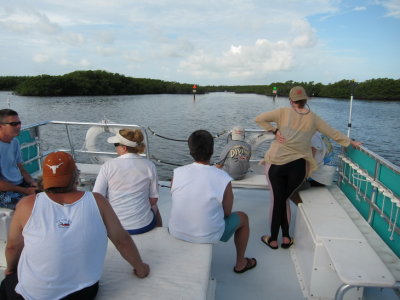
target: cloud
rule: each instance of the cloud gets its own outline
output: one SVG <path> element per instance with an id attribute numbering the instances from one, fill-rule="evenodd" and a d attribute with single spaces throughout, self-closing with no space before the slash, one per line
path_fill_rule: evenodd
<path id="1" fill-rule="evenodd" d="M 103 44 L 113 44 L 115 40 L 115 35 L 113 32 L 109 31 L 101 31 L 97 33 L 96 36 L 97 41 L 98 41 Z"/>
<path id="2" fill-rule="evenodd" d="M 85 37 L 81 34 L 74 33 L 70 32 L 71 33 L 66 33 L 61 37 L 61 41 L 68 44 L 72 46 L 76 46 L 81 45 L 85 43 Z"/>
<path id="3" fill-rule="evenodd" d="M 292 44 L 294 47 L 309 48 L 313 47 L 317 44 L 317 39 L 315 29 L 313 29 L 309 23 L 304 20 L 296 20 L 292 22 L 292 32 L 295 36 L 293 39 Z"/>
<path id="4" fill-rule="evenodd" d="M 85 59 L 81 59 L 78 64 L 79 67 L 87 67 L 91 65 L 89 61 Z"/>
<path id="5" fill-rule="evenodd" d="M 8 10 L 7 16 L 5 13 L 0 16 L 0 23 L 3 28 L 11 32 L 21 34 L 25 34 L 33 32 L 37 32 L 47 34 L 55 34 L 60 31 L 60 27 L 55 23 L 50 21 L 48 17 L 43 13 L 37 12 L 36 10 L 20 9 L 14 9 Z"/>
<path id="6" fill-rule="evenodd" d="M 34 62 L 39 63 L 45 63 L 49 61 L 50 59 L 49 55 L 45 54 L 36 54 L 35 56 L 34 54 L 33 60 Z"/>
<path id="7" fill-rule="evenodd" d="M 286 70 L 292 66 L 293 62 L 293 54 L 290 45 L 285 41 L 272 42 L 266 39 L 258 39 L 254 45 L 248 46 L 238 45 L 240 46 L 231 46 L 229 50 L 216 57 L 201 51 L 181 62 L 180 69 L 183 72 L 191 73 L 197 76 L 224 77 L 236 78 L 243 77 L 259 77 L 275 71 Z"/>
<path id="8" fill-rule="evenodd" d="M 74 68 L 78 68 L 87 67 L 91 65 L 89 61 L 85 59 L 80 59 L 79 61 L 75 62 L 72 61 L 66 58 L 62 58 L 58 63 L 63 66 L 73 66 Z"/>
<path id="9" fill-rule="evenodd" d="M 354 11 L 364 11 L 368 9 L 364 6 L 356 6 L 358 7 L 354 7 L 353 10 Z"/>
<path id="10" fill-rule="evenodd" d="M 116 54 L 117 52 L 117 50 L 115 48 L 111 47 L 96 47 L 96 52 L 101 55 L 104 56 L 112 56 Z"/>
<path id="11" fill-rule="evenodd" d="M 307 33 L 302 34 L 293 39 L 292 45 L 295 47 L 308 48 L 314 46 L 316 42 L 314 36 Z"/>
<path id="12" fill-rule="evenodd" d="M 131 63 L 139 63 L 143 62 L 143 58 L 140 52 L 135 50 L 129 50 L 131 51 L 126 51 L 123 55 L 123 59 L 128 62 Z"/>
<path id="13" fill-rule="evenodd" d="M 37 0 L 33 1 L 19 0 L 4 0 L 0 6 L 0 54 L 2 58 L 0 74 L 61 74 L 79 68 L 91 67 L 138 77 L 155 78 L 184 82 L 196 80 L 200 84 L 217 84 L 221 82 L 242 84 L 262 82 L 278 78 L 283 80 L 298 79 L 327 80 L 320 70 L 333 69 L 341 78 L 350 64 L 348 61 L 361 57 L 365 59 L 365 64 L 371 66 L 378 60 L 371 55 L 379 52 L 379 60 L 388 53 L 397 53 L 398 43 L 390 34 L 395 31 L 395 24 L 387 31 L 384 23 L 372 18 L 366 21 L 361 12 L 367 9 L 369 14 L 374 17 L 381 10 L 373 9 L 377 4 L 386 8 L 388 17 L 399 18 L 400 0 L 373 0 L 352 4 L 342 0 L 282 0 L 278 2 L 270 0 L 210 0 L 198 1 L 176 0 L 151 0 L 143 1 L 121 0 L 114 1 L 104 0 Z M 382 50 L 367 49 L 361 39 L 375 40 L 378 31 L 386 33 L 380 36 Z M 342 30 L 359 17 L 357 24 L 365 30 L 362 34 Z M 342 60 L 344 50 L 351 50 L 348 60 Z M 388 55 L 388 59 L 396 61 L 395 57 Z M 23 67 L 15 67 L 23 60 Z M 371 68 L 370 74 L 378 73 Z M 351 35 L 351 43 L 346 42 Z M 369 26 L 375 30 L 368 30 Z"/>
<path id="14" fill-rule="evenodd" d="M 160 55 L 164 57 L 175 58 L 182 58 L 193 52 L 195 48 L 194 46 L 189 40 L 185 39 L 178 39 L 178 40 L 166 42 L 160 45 L 159 49 L 155 50 L 155 54 L 153 55 Z"/>
<path id="15" fill-rule="evenodd" d="M 386 1 L 382 2 L 382 4 L 389 12 L 385 15 L 388 17 L 400 18 L 400 0 L 388 0 L 390 1 Z"/>
<path id="16" fill-rule="evenodd" d="M 179 71 L 199 77 L 242 79 L 243 80 L 255 80 L 276 72 L 282 72 L 294 69 L 298 63 L 299 57 L 302 57 L 302 49 L 309 49 L 314 48 L 317 44 L 318 40 L 315 29 L 303 18 L 298 18 L 289 23 L 288 30 L 281 40 L 274 41 L 264 38 L 257 39 L 253 44 L 246 44 L 230 45 L 229 49 L 226 49 L 219 54 L 204 47 L 188 57 L 182 60 L 179 66 Z"/>

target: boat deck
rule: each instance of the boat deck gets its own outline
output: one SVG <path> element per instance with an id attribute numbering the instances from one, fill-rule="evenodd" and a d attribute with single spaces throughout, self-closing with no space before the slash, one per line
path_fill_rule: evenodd
<path id="1" fill-rule="evenodd" d="M 269 222 L 270 192 L 265 189 L 256 189 L 234 188 L 234 211 L 241 210 L 248 214 L 250 225 L 250 236 L 246 256 L 256 258 L 258 263 L 256 268 L 242 274 L 235 274 L 232 269 L 235 261 L 235 250 L 233 238 L 226 243 L 221 242 L 213 246 L 213 253 L 211 271 L 211 275 L 216 281 L 215 299 L 271 299 L 285 299 L 290 300 L 307 299 L 303 292 L 298 280 L 295 268 L 291 256 L 291 250 L 280 248 L 276 250 L 272 250 L 260 241 L 261 236 L 269 233 Z M 364 288 L 364 300 L 381 299 L 400 299 L 393 289 Z M 162 187 L 160 193 L 159 206 L 163 219 L 164 226 L 168 225 L 170 206 L 170 193 L 168 188 Z M 293 236 L 297 206 L 290 202 L 292 214 L 290 232 Z M 162 186 L 170 184 L 163 181 Z"/>
<path id="2" fill-rule="evenodd" d="M 265 179 L 263 167 L 254 162 L 251 169 L 253 173 L 245 180 L 233 183 L 235 199 L 233 209 L 243 211 L 248 214 L 250 223 L 250 236 L 246 256 L 256 258 L 258 263 L 257 267 L 243 274 L 237 274 L 232 271 L 235 261 L 235 248 L 233 238 L 225 244 L 221 242 L 212 246 L 211 277 L 216 284 L 214 299 L 285 299 L 290 300 L 307 299 L 298 278 L 296 269 L 292 259 L 294 249 L 301 250 L 300 241 L 290 249 L 284 249 L 272 250 L 260 241 L 261 236 L 269 233 L 271 199 L 270 193 L 265 187 Z M 26 166 L 32 169 L 31 173 L 37 172 L 38 160 L 51 150 L 40 148 L 43 144 L 41 137 L 45 136 L 50 140 L 49 133 L 57 133 L 56 141 L 60 140 L 60 131 L 52 130 L 39 135 L 39 128 L 43 125 L 50 125 L 66 127 L 75 126 L 86 128 L 90 126 L 101 126 L 105 128 L 124 127 L 138 127 L 137 125 L 51 121 L 30 126 L 20 140 L 24 146 Z M 384 251 L 388 247 L 363 219 L 357 218 L 359 214 L 340 190 L 336 187 L 331 187 L 330 191 L 364 235 L 370 245 L 379 250 L 379 255 L 396 278 L 397 288 L 400 282 L 400 264 L 397 256 L 393 259 Z M 92 164 L 86 155 L 93 155 L 100 156 L 113 153 L 83 149 L 74 149 L 72 142 L 72 130 L 66 130 L 69 143 L 70 151 L 81 157 L 79 167 L 82 172 L 82 189 L 91 190 L 100 166 Z M 374 170 L 369 170 L 370 165 L 384 169 L 381 173 L 394 181 L 390 186 L 399 194 L 397 182 L 400 174 L 399 170 L 365 149 L 361 152 L 353 153 L 356 162 L 360 162 L 359 154 L 366 162 L 362 169 L 368 169 L 371 177 Z M 362 299 L 366 300 L 379 299 L 389 300 L 400 299 L 399 292 L 390 288 L 365 288 Z M 159 205 L 164 225 L 168 226 L 171 202 L 169 182 L 161 182 Z M 343 157 L 341 176 L 353 184 L 352 189 L 360 189 L 360 186 L 354 185 L 355 179 L 359 177 L 361 169 L 354 171 L 353 166 L 358 167 L 348 159 Z M 133 286 L 129 297 L 121 297 L 121 299 L 155 299 L 147 294 L 136 294 Z M 294 236 L 297 207 L 291 202 L 292 216 L 291 220 L 290 233 Z M 162 296 L 158 299 L 167 299 L 165 291 L 160 284 L 153 284 L 152 288 L 160 290 Z M 374 190 L 364 185 L 364 193 L 361 187 L 362 196 L 374 197 L 365 190 Z M 154 245 L 155 249 L 162 251 L 163 243 L 155 241 Z M 156 260 L 149 259 L 148 263 L 152 266 L 154 271 L 158 265 Z M 193 299 L 183 290 L 182 296 L 177 299 Z M 191 272 L 201 272 L 193 265 L 187 266 Z M 51 145 L 60 151 L 69 145 Z M 140 250 L 140 240 L 148 237 L 144 236 L 135 238 Z M 385 192 L 382 185 L 377 184 L 378 192 Z M 174 277 L 166 278 L 170 284 L 174 285 Z M 378 165 L 370 161 L 370 156 L 375 160 L 380 161 Z M 321 280 L 320 286 L 326 287 L 326 281 Z M 0 266 L 0 281 L 4 276 Z M 4 248 L 5 242 L 3 237 L 0 246 Z M 193 261 L 200 261 L 193 254 Z M 339 191 L 338 195 L 332 193 L 335 189 Z M 393 201 L 398 201 L 397 197 L 393 197 Z M 143 256 L 146 260 L 146 254 L 144 250 Z M 310 300 L 318 299 L 311 296 Z M 315 212 L 319 216 L 319 209 Z M 319 194 L 316 199 L 321 199 Z M 392 217 L 386 216 L 391 221 Z M 170 268 L 174 268 L 173 262 Z M 153 247 L 151 242 L 148 246 Z M 146 133 L 145 128 L 141 129 Z"/>
<path id="3" fill-rule="evenodd" d="M 270 200 L 269 191 L 264 189 L 233 188 L 235 197 L 233 210 L 240 210 L 248 213 L 250 224 L 250 236 L 246 255 L 257 259 L 258 264 L 256 268 L 245 273 L 237 274 L 232 271 L 235 260 L 235 250 L 233 238 L 226 243 L 220 243 L 213 245 L 212 255 L 211 276 L 216 282 L 215 299 L 219 300 L 226 299 L 255 299 L 285 299 L 289 300 L 308 299 L 303 294 L 291 256 L 291 250 L 283 249 L 273 250 L 269 248 L 260 241 L 260 237 L 269 232 L 269 214 Z M 170 197 L 169 182 L 161 182 L 159 205 L 163 220 L 164 226 L 168 225 L 171 204 Z M 400 299 L 398 295 L 391 289 L 365 288 L 363 300 L 379 299 Z M 291 234 L 293 235 L 297 207 L 291 202 L 292 219 L 291 224 Z M 3 270 L 0 270 L 0 279 L 3 279 Z M 148 261 L 151 268 L 152 262 Z M 184 294 L 181 299 L 186 299 Z M 155 244 L 155 248 L 161 246 Z"/>
<path id="4" fill-rule="evenodd" d="M 285 299 L 290 300 L 307 299 L 298 280 L 296 271 L 291 256 L 291 250 L 284 249 L 272 250 L 260 241 L 261 235 L 269 233 L 269 222 L 270 192 L 265 189 L 234 188 L 234 211 L 241 210 L 248 214 L 250 223 L 250 236 L 246 256 L 256 258 L 258 263 L 256 268 L 242 274 L 237 274 L 232 271 L 235 260 L 235 248 L 233 238 L 226 243 L 220 243 L 213 245 L 211 271 L 211 277 L 216 281 L 215 299 L 219 300 L 226 299 L 271 299 Z M 162 215 L 164 226 L 168 226 L 168 222 L 171 204 L 169 182 L 160 182 L 161 186 L 160 190 L 159 207 Z M 364 300 L 380 299 L 400 299 L 394 290 L 390 289 L 370 288 L 364 288 Z M 297 207 L 291 202 L 292 219 L 290 231 L 293 236 Z M 0 269 L 0 279 L 4 278 L 3 273 Z M 160 247 L 160 244 L 155 243 L 154 247 Z M 146 261 L 152 266 L 153 261 Z M 187 299 L 183 293 L 182 299 Z M 132 294 L 132 299 L 136 297 Z"/>
<path id="5" fill-rule="evenodd" d="M 269 220 L 269 191 L 265 190 L 255 190 L 235 189 L 235 199 L 234 210 L 240 210 L 248 213 L 250 224 L 250 237 L 246 255 L 257 259 L 258 263 L 256 268 L 244 274 L 236 274 L 232 272 L 232 269 L 235 257 L 235 247 L 232 239 L 227 243 L 220 243 L 214 246 L 212 268 L 212 276 L 216 278 L 217 283 L 216 294 L 216 299 L 302 299 L 303 295 L 298 282 L 294 266 L 291 261 L 290 250 L 280 248 L 276 250 L 271 249 L 261 242 L 260 237 L 269 232 L 268 228 Z M 247 205 L 251 202 L 252 205 Z"/>

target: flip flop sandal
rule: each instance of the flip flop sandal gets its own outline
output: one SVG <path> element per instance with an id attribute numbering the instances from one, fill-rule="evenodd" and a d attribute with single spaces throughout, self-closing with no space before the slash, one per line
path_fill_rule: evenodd
<path id="1" fill-rule="evenodd" d="M 291 247 L 294 243 L 294 239 L 290 237 L 289 240 L 290 238 L 290 242 L 288 243 L 282 243 L 281 246 L 283 249 L 287 249 Z"/>
<path id="2" fill-rule="evenodd" d="M 271 243 L 271 237 L 266 235 L 264 235 L 261 237 L 261 241 L 269 247 L 274 250 L 278 249 L 279 248 L 277 244 L 277 246 L 273 246 L 269 243 Z"/>
<path id="3" fill-rule="evenodd" d="M 246 265 L 243 269 L 239 270 L 236 270 L 235 266 L 233 269 L 233 271 L 236 273 L 243 273 L 249 270 L 255 268 L 257 264 L 257 260 L 254 258 L 246 258 Z"/>

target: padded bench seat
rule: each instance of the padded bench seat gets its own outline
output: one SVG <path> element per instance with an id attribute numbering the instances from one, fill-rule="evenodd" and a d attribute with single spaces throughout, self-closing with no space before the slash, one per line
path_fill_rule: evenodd
<path id="1" fill-rule="evenodd" d="M 143 260 L 150 265 L 150 275 L 144 279 L 140 279 L 133 275 L 133 270 L 130 264 L 122 258 L 115 246 L 109 241 L 103 273 L 100 283 L 100 288 L 96 299 L 163 299 L 167 300 L 184 299 L 214 300 L 216 281 L 210 278 L 212 254 L 212 244 L 197 244 L 185 242 L 177 239 L 170 235 L 167 228 L 161 227 L 140 235 L 134 235 L 133 238 L 139 250 Z M 9 222 L 5 217 L 9 215 L 8 209 L 4 214 L 1 208 L 0 213 L 0 222 Z M 3 270 L 6 266 L 5 260 L 0 262 L 0 281 L 4 278 Z M 0 241 L 0 251 L 5 252 L 6 238 Z M 1 229 L 6 228 L 3 223 L 0 223 Z M 0 259 L 5 257 L 1 254 Z"/>
<path id="2" fill-rule="evenodd" d="M 338 239 L 325 239 L 322 241 L 333 263 L 337 273 L 342 282 L 353 286 L 392 287 L 395 282 L 394 278 L 382 261 L 371 247 L 366 240 L 349 240 L 337 238 Z"/>
<path id="3" fill-rule="evenodd" d="M 359 239 L 364 239 L 363 235 L 348 216 L 342 207 L 337 202 L 327 188 L 321 187 L 314 187 L 300 192 L 300 196 L 303 202 L 301 205 L 306 214 L 312 226 L 313 234 L 319 242 L 323 238 Z"/>
<path id="4" fill-rule="evenodd" d="M 96 299 L 167 299 L 214 299 L 215 287 L 215 280 L 210 280 L 210 276 L 212 253 L 212 244 L 197 244 L 185 242 L 177 239 L 170 235 L 167 228 L 156 228 L 151 231 L 144 234 L 132 236 L 139 250 L 143 260 L 150 265 L 150 273 L 148 277 L 144 279 L 140 279 L 132 274 L 132 268 L 129 263 L 124 260 L 111 242 L 109 242 L 103 274 L 100 283 L 100 288 Z"/>
<path id="5" fill-rule="evenodd" d="M 389 269 L 377 254 L 343 208 L 336 200 L 326 187 L 319 187 L 306 190 L 300 192 L 303 203 L 299 204 L 296 220 L 295 236 L 296 244 L 293 251 L 296 266 L 303 279 L 307 296 L 333 299 L 338 289 L 344 284 L 359 287 L 392 287 L 395 283 L 395 279 Z M 363 289 L 351 289 L 346 295 L 345 299 L 355 299 L 362 298 Z"/>
<path id="6" fill-rule="evenodd" d="M 268 189 L 268 185 L 266 177 L 264 174 L 257 174 L 252 172 L 248 172 L 243 180 L 233 180 L 232 182 L 232 186 L 236 188 L 251 188 Z"/>
<path id="7" fill-rule="evenodd" d="M 5 254 L 4 256 L 9 226 L 11 221 L 12 214 L 15 211 L 10 209 L 4 208 L 0 208 L 0 268 L 4 268 L 6 267 Z M 0 274 L 0 279 L 2 278 Z M 1 270 L 0 270 L 1 273 L 3 271 Z"/>

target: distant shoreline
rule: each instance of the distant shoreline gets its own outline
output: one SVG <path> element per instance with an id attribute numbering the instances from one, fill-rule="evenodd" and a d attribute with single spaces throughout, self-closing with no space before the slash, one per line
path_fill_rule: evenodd
<path id="1" fill-rule="evenodd" d="M 172 93 L 143 94 L 124 94 L 102 95 L 68 95 L 46 96 L 33 96 L 19 95 L 10 90 L 0 90 L 0 92 L 9 92 L 15 95 L 23 97 L 50 97 L 48 98 L 55 97 L 94 97 L 129 96 L 152 95 L 162 95 L 160 94 L 169 95 L 192 95 L 189 93 L 184 93 L 176 94 L 178 93 L 170 94 Z M 273 97 L 272 95 L 260 94 L 252 92 L 247 92 L 243 93 L 241 92 L 219 91 L 213 91 L 205 93 L 196 93 L 196 95 L 200 95 L 212 93 L 225 93 L 223 92 L 238 94 L 252 94 L 269 97 Z M 353 100 L 370 101 L 395 102 L 400 101 L 400 99 L 365 99 L 354 97 L 353 96 Z M 350 97 L 346 98 L 327 97 L 317 96 L 310 96 L 309 99 L 321 98 L 322 99 L 331 99 L 347 101 L 351 98 Z M 288 98 L 288 96 L 278 95 L 277 98 Z"/>
<path id="2" fill-rule="evenodd" d="M 313 95 L 312 97 L 347 99 L 353 94 L 354 99 L 365 100 L 392 101 L 400 101 L 400 79 L 393 79 L 383 78 L 373 79 L 358 83 L 352 80 L 344 80 L 331 84 L 325 85 L 321 83 L 287 81 L 283 83 L 277 82 L 266 85 L 210 86 L 201 86 L 194 84 L 171 82 L 153 79 L 127 77 L 116 73 L 111 73 L 100 70 L 94 71 L 78 71 L 58 76 L 43 75 L 35 76 L 0 76 L 0 91 L 10 91 L 21 96 L 43 96 L 47 97 L 58 96 L 106 96 L 160 94 L 195 94 L 202 94 L 215 92 L 249 93 L 274 97 L 273 91 L 277 91 L 278 97 L 287 97 L 292 86 L 302 85 L 306 90 L 308 95 Z"/>

